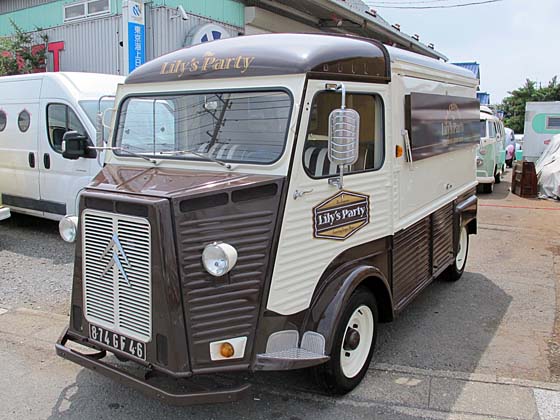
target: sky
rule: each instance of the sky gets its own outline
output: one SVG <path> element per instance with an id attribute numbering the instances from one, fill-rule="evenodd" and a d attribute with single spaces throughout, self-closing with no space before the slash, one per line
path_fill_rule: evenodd
<path id="1" fill-rule="evenodd" d="M 494 3 L 459 8 L 418 10 L 383 8 L 379 6 L 433 6 L 477 2 L 482 0 L 366 0 L 366 2 L 391 24 L 399 23 L 402 31 L 408 34 L 419 34 L 421 42 L 435 44 L 435 49 L 449 57 L 450 62 L 478 61 L 481 69 L 481 81 L 480 90 L 490 92 L 492 103 L 499 103 L 511 91 L 523 85 L 527 78 L 538 81 L 544 85 L 556 75 L 560 76 L 560 0 L 505 0 Z"/>

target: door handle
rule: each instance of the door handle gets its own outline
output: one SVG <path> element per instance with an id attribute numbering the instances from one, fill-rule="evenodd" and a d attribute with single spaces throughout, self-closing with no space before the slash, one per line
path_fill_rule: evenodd
<path id="1" fill-rule="evenodd" d="M 29 152 L 28 157 L 28 161 L 29 165 L 31 168 L 35 168 L 35 154 L 33 152 Z"/>
<path id="2" fill-rule="evenodd" d="M 50 155 L 47 153 L 45 153 L 43 157 L 43 160 L 44 168 L 48 170 L 49 168 L 50 170 L 51 163 L 50 159 Z"/>
<path id="3" fill-rule="evenodd" d="M 313 192 L 313 189 L 308 189 L 310 190 L 305 190 L 299 191 L 301 190 L 296 190 L 293 195 L 294 200 L 298 199 L 298 198 L 302 197 L 306 194 Z"/>

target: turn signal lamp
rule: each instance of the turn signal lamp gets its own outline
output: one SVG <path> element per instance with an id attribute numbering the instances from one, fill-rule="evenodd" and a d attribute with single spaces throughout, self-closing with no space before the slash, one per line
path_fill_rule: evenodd
<path id="1" fill-rule="evenodd" d="M 220 348 L 220 352 L 221 356 L 225 358 L 229 358 L 233 356 L 235 352 L 234 349 L 233 345 L 228 342 L 225 342 L 221 344 Z"/>
<path id="2" fill-rule="evenodd" d="M 403 156 L 404 151 L 402 146 L 398 145 L 397 144 L 395 154 L 397 158 L 399 158 Z"/>

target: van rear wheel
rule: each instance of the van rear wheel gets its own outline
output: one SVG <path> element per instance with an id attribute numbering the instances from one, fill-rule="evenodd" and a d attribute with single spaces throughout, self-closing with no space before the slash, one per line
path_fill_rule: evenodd
<path id="1" fill-rule="evenodd" d="M 330 360 L 324 364 L 314 368 L 314 376 L 317 383 L 329 393 L 342 395 L 347 393 L 356 387 L 361 381 L 367 372 L 373 353 L 377 336 L 378 312 L 376 301 L 372 293 L 364 288 L 358 288 L 351 296 L 339 321 L 335 333 Z"/>

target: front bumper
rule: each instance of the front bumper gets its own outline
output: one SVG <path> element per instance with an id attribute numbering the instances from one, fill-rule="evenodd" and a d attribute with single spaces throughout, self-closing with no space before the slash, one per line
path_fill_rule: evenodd
<path id="1" fill-rule="evenodd" d="M 495 178 L 492 176 L 483 176 L 477 175 L 477 180 L 479 184 L 488 184 L 493 183 L 495 182 Z"/>
<path id="2" fill-rule="evenodd" d="M 10 210 L 8 207 L 4 207 L 0 205 L 0 220 L 2 220 L 6 219 L 10 217 Z"/>
<path id="3" fill-rule="evenodd" d="M 67 341 L 74 341 L 68 334 L 67 328 L 65 329 L 58 340 L 55 346 L 57 355 L 92 370 L 139 391 L 148 396 L 172 405 L 185 406 L 198 404 L 221 403 L 241 400 L 250 388 L 250 384 L 245 384 L 235 387 L 223 389 L 206 389 L 201 391 L 179 394 L 171 393 L 163 389 L 148 383 L 147 379 L 137 377 L 113 365 L 101 361 L 102 358 L 106 356 L 106 351 L 102 350 L 92 354 L 84 354 L 76 350 L 66 346 Z"/>

